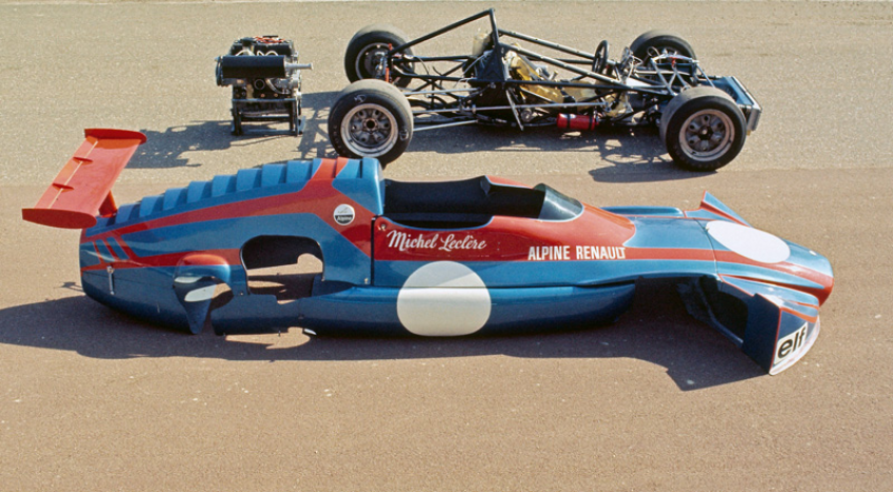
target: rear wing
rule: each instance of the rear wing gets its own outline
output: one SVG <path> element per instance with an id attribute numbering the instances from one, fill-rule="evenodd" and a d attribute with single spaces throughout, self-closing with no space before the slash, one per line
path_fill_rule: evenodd
<path id="1" fill-rule="evenodd" d="M 140 132 L 110 129 L 85 129 L 85 140 L 55 178 L 34 207 L 22 209 L 23 220 L 53 227 L 76 229 L 84 229 L 96 225 L 96 215 L 111 216 L 117 212 L 117 206 L 111 193 L 111 189 L 138 146 L 146 141 L 146 136 Z"/>

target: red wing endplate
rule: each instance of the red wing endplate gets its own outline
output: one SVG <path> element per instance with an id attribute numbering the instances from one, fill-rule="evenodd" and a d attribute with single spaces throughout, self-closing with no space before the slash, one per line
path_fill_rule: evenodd
<path id="1" fill-rule="evenodd" d="M 60 228 L 83 229 L 91 227 L 96 224 L 96 215 L 111 216 L 118 210 L 111 192 L 111 188 L 139 145 L 146 141 L 146 136 L 139 132 L 109 129 L 86 129 L 85 140 L 59 173 L 33 208 L 22 209 L 23 219 L 40 224 Z"/>

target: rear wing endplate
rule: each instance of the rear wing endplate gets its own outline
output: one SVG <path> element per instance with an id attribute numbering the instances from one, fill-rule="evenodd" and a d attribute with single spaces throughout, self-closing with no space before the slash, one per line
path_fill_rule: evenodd
<path id="1" fill-rule="evenodd" d="M 89 228 L 97 224 L 96 216 L 111 216 L 117 212 L 117 206 L 111 193 L 111 189 L 138 146 L 146 141 L 146 136 L 141 132 L 111 129 L 85 129 L 85 140 L 55 178 L 34 207 L 22 209 L 23 220 L 53 227 L 77 229 Z"/>

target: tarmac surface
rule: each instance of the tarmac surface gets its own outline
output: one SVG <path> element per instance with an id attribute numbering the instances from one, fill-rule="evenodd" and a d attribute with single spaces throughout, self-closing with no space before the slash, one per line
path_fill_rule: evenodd
<path id="1" fill-rule="evenodd" d="M 269 2 L 185 2 L 61 3 L 0 1 L 0 245 L 6 256 L 0 263 L 0 491 L 302 490 L 449 491 L 483 490 L 728 491 L 893 490 L 893 286 L 893 2 Z M 594 205 L 660 205 L 694 209 L 707 189 L 752 224 L 826 255 L 834 266 L 836 286 L 822 313 L 822 335 L 805 359 L 779 376 L 769 377 L 721 335 L 687 315 L 676 293 L 646 283 L 638 290 L 633 309 L 610 327 L 534 336 L 452 339 L 307 338 L 297 327 L 278 336 L 190 336 L 130 319 L 87 299 L 79 288 L 77 233 L 23 223 L 20 210 L 34 203 L 91 127 L 129 128 L 149 135 L 114 188 L 118 203 L 261 164 L 333 154 L 325 130 L 329 105 L 347 83 L 341 58 L 348 39 L 363 25 L 388 21 L 415 37 L 493 5 L 501 26 L 588 50 L 608 38 L 614 55 L 644 30 L 669 28 L 690 40 L 708 73 L 736 75 L 765 107 L 763 119 L 736 160 L 716 173 L 688 173 L 673 166 L 655 131 L 564 134 L 550 128 L 521 133 L 467 127 L 417 134 L 407 153 L 384 171 L 390 179 L 447 179 L 489 174 L 549 185 Z M 229 91 L 214 84 L 214 60 L 239 36 L 273 33 L 292 40 L 315 69 L 304 72 L 304 102 L 309 121 L 304 137 L 230 136 Z M 451 51 L 467 51 L 471 37 L 448 37 L 435 45 Z"/>

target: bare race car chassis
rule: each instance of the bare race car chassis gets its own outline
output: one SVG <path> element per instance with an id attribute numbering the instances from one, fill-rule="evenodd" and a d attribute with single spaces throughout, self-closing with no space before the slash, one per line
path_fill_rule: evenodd
<path id="1" fill-rule="evenodd" d="M 377 23 L 360 30 L 349 43 L 345 57 L 345 71 L 353 84 L 344 90 L 333 106 L 329 119 L 329 135 L 338 154 L 354 157 L 372 156 L 387 164 L 403 153 L 415 132 L 478 124 L 524 128 L 551 125 L 570 130 L 592 130 L 605 125 L 625 126 L 656 125 L 672 159 L 683 168 L 707 172 L 727 164 L 741 151 L 746 135 L 757 128 L 762 108 L 736 77 L 710 76 L 702 69 L 688 41 L 662 30 L 643 33 L 616 59 L 609 58 L 609 43 L 603 40 L 592 54 L 497 26 L 492 8 L 410 41 L 399 29 Z M 489 32 L 478 32 L 469 55 L 420 56 L 413 52 L 427 41 L 486 17 L 489 21 Z M 545 55 L 520 46 L 518 40 L 547 49 L 556 54 Z"/>

